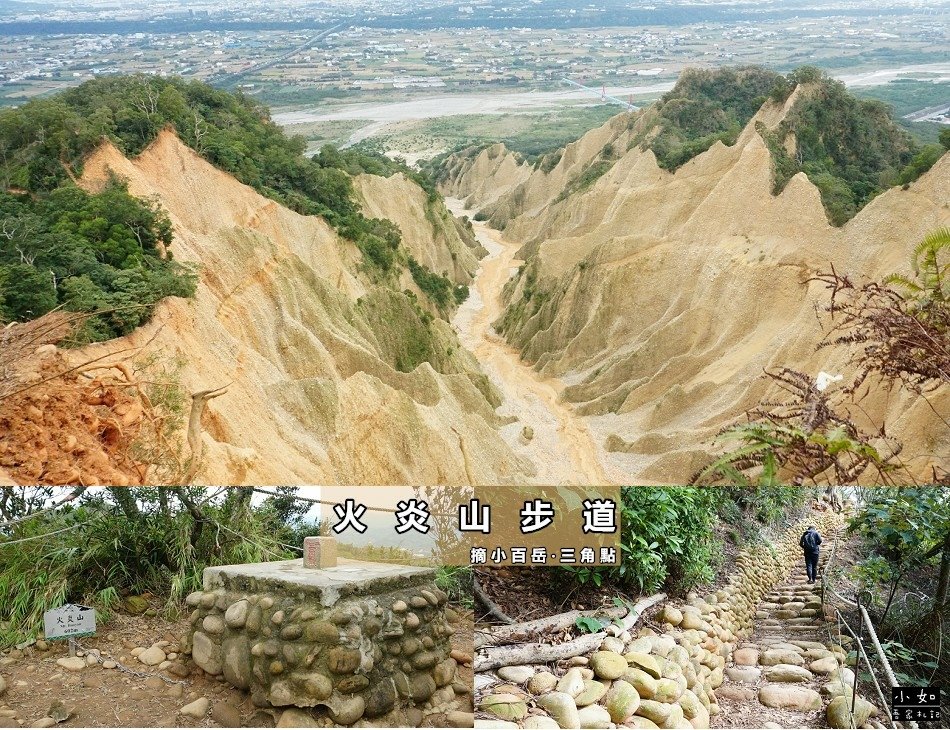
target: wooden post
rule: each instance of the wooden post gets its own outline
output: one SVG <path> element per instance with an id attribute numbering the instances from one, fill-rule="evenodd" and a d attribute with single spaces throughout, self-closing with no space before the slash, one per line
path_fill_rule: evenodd
<path id="1" fill-rule="evenodd" d="M 850 715 L 850 725 L 854 727 L 854 716 L 856 705 L 859 665 L 860 660 L 863 647 L 862 643 L 864 631 L 864 623 L 862 619 L 859 629 L 859 635 L 857 643 L 856 655 L 854 669 L 854 685 L 852 689 L 852 699 Z M 861 598 L 858 594 L 856 598 L 860 613 L 861 605 Z"/>

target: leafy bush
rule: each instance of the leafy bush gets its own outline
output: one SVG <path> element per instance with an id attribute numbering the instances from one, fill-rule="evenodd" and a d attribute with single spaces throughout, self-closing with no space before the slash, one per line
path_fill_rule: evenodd
<path id="1" fill-rule="evenodd" d="M 413 256 L 408 257 L 408 267 L 415 282 L 424 293 L 440 308 L 445 308 L 453 299 L 451 282 L 445 277 L 435 273 L 425 266 L 417 262 Z"/>
<path id="2" fill-rule="evenodd" d="M 950 528 L 950 504 L 946 490 L 938 487 L 863 490 L 864 503 L 850 520 L 849 530 L 861 537 L 867 557 L 852 569 L 851 576 L 860 587 L 884 648 L 893 664 L 897 676 L 909 684 L 929 685 L 940 684 L 950 678 L 950 662 L 946 657 L 945 645 L 950 638 Z"/>
<path id="3" fill-rule="evenodd" d="M 453 286 L 452 282 L 446 277 L 433 272 L 427 267 L 417 262 L 413 256 L 408 257 L 408 267 L 415 282 L 427 297 L 433 301 L 439 308 L 444 310 L 452 304 L 459 304 L 468 297 L 468 287 L 464 285 Z"/>
<path id="4" fill-rule="evenodd" d="M 787 516 L 790 508 L 800 508 L 811 495 L 811 491 L 803 487 L 780 486 L 763 486 L 753 489 L 733 486 L 720 488 L 720 493 L 728 499 L 722 499 L 719 505 L 732 504 L 744 515 L 744 519 L 763 524 L 774 524 Z"/>
<path id="5" fill-rule="evenodd" d="M 429 176 L 411 168 L 400 160 L 390 158 L 363 145 L 357 145 L 341 151 L 331 145 L 324 145 L 318 154 L 311 159 L 323 167 L 341 169 L 350 175 L 369 174 L 384 177 L 389 177 L 395 174 L 402 174 L 426 191 L 429 203 L 437 202 L 441 197 L 437 190 L 433 181 Z"/>
<path id="6" fill-rule="evenodd" d="M 354 241 L 364 256 L 364 263 L 372 270 L 374 269 L 384 275 L 390 273 L 398 264 L 398 252 L 401 241 L 401 232 L 395 224 L 386 219 L 370 219 L 361 215 L 352 217 L 341 224 L 340 231 L 341 235 Z"/>
<path id="7" fill-rule="evenodd" d="M 371 328 L 379 346 L 383 359 L 395 368 L 403 372 L 410 372 L 424 362 L 430 363 L 435 370 L 442 372 L 448 357 L 437 330 L 433 325 L 434 316 L 420 307 L 413 292 L 409 291 L 398 293 L 387 288 L 380 288 L 357 300 L 361 313 Z"/>
<path id="8" fill-rule="evenodd" d="M 251 509 L 248 491 L 235 488 L 218 500 L 207 502 L 204 488 L 118 488 L 85 495 L 78 506 L 67 507 L 23 520 L 0 536 L 0 646 L 10 646 L 41 630 L 43 611 L 67 602 L 81 602 L 108 609 L 117 597 L 148 592 L 167 597 L 169 610 L 174 614 L 185 595 L 201 587 L 202 571 L 207 566 L 296 557 L 296 551 L 288 550 L 281 544 L 293 539 L 292 527 L 297 514 L 272 498 Z M 7 546 L 6 540 L 29 540 Z M 12 503 L 4 499 L 5 508 Z"/>
<path id="9" fill-rule="evenodd" d="M 615 160 L 607 159 L 597 159 L 590 164 L 578 175 L 570 181 L 561 191 L 554 202 L 559 202 L 576 193 L 582 192 L 590 187 L 613 167 Z"/>
<path id="10" fill-rule="evenodd" d="M 148 319 L 156 302 L 167 296 L 192 296 L 196 277 L 184 267 L 162 255 L 172 243 L 171 224 L 166 214 L 154 203 L 130 196 L 124 183 L 112 179 L 100 193 L 90 194 L 70 183 L 36 196 L 0 192 L 0 223 L 5 239 L 0 247 L 0 317 L 5 320 L 25 321 L 39 317 L 60 305 L 74 311 L 103 313 L 88 320 L 79 336 L 81 340 L 102 340 L 126 334 Z"/>
<path id="11" fill-rule="evenodd" d="M 930 144 L 922 147 L 901 172 L 897 179 L 898 184 L 906 185 L 916 180 L 923 174 L 928 171 L 942 156 L 946 152 L 946 148 L 941 144 Z"/>
<path id="12" fill-rule="evenodd" d="M 870 544 L 877 567 L 875 582 L 890 583 L 890 599 L 885 602 L 883 613 L 886 614 L 896 589 L 908 571 L 918 571 L 929 561 L 946 562 L 943 572 L 950 570 L 950 502 L 944 490 L 938 487 L 869 489 L 864 506 L 850 521 L 849 530 L 861 535 Z M 934 599 L 935 606 L 941 606 L 948 601 L 947 585 L 939 586 Z"/>
<path id="13" fill-rule="evenodd" d="M 563 155 L 563 149 L 558 150 L 545 154 L 538 159 L 537 166 L 540 169 L 545 173 L 550 173 L 559 163 Z"/>
<path id="14" fill-rule="evenodd" d="M 576 577 L 599 585 L 607 580 L 621 587 L 632 587 L 644 592 L 653 592 L 665 586 L 682 592 L 713 578 L 717 562 L 717 541 L 711 534 L 716 512 L 714 491 L 700 488 L 629 487 L 621 490 L 621 546 L 620 565 L 608 568 L 568 569 Z"/>

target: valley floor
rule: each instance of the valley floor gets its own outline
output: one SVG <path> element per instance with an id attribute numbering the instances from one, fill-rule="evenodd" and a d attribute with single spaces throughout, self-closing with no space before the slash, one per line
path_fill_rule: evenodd
<path id="1" fill-rule="evenodd" d="M 605 468 L 603 452 L 595 440 L 585 420 L 560 398 L 564 383 L 557 379 L 543 376 L 521 359 L 519 352 L 505 342 L 491 325 L 503 314 L 502 289 L 521 262 L 514 257 L 521 244 L 504 241 L 500 233 L 481 222 L 472 221 L 478 242 L 490 253 L 482 261 L 470 288 L 470 295 L 452 319 L 462 344 L 473 353 L 504 398 L 500 413 L 512 419 L 502 430 L 504 438 L 513 449 L 529 458 L 537 469 L 536 481 L 543 484 L 607 484 L 620 481 L 619 475 L 613 475 Z M 445 203 L 453 214 L 460 216 L 467 213 L 461 200 L 448 198 Z"/>

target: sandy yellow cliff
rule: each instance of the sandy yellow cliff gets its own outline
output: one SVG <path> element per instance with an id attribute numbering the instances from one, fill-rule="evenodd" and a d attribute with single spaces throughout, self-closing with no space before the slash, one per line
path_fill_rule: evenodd
<path id="1" fill-rule="evenodd" d="M 680 483 L 709 461 L 714 435 L 764 398 L 776 395 L 762 375 L 765 368 L 791 367 L 816 376 L 822 370 L 850 379 L 856 374 L 843 348 L 815 350 L 824 333 L 814 310 L 828 295 L 811 277 L 832 267 L 859 280 L 907 270 L 910 251 L 927 233 L 950 222 L 950 154 L 906 189 L 895 188 L 877 197 L 842 229 L 829 225 L 817 189 L 799 173 L 778 197 L 771 195 L 771 158 L 755 124 L 774 127 L 794 101 L 793 95 L 784 106 L 766 104 L 731 147 L 718 143 L 673 173 L 660 169 L 652 152 L 628 146 L 631 132 L 651 124 L 649 115 L 622 114 L 568 147 L 551 171 L 521 163 L 500 145 L 448 160 L 443 169 L 442 190 L 464 199 L 471 215 L 479 210 L 508 242 L 522 245 L 517 257 L 525 261 L 506 288 L 506 312 L 496 324 L 540 375 L 564 382 L 563 398 L 583 417 L 603 448 L 608 472 L 627 481 Z M 950 393 L 946 387 L 924 398 L 878 385 L 871 394 L 849 408 L 856 421 L 869 428 L 882 423 L 906 445 L 902 458 L 920 479 L 927 479 L 933 466 L 950 467 L 950 431 L 939 414 L 950 414 Z M 617 158 L 609 170 L 587 189 L 564 196 L 561 191 L 593 161 L 602 158 L 608 144 Z"/>
<path id="2" fill-rule="evenodd" d="M 106 144 L 86 164 L 82 183 L 93 188 L 111 172 L 128 180 L 132 194 L 155 197 L 167 211 L 175 228 L 174 256 L 199 267 L 200 281 L 193 300 L 165 299 L 149 324 L 128 337 L 85 348 L 72 357 L 92 358 L 141 346 L 165 360 L 180 363 L 180 383 L 189 393 L 229 384 L 226 394 L 208 403 L 203 420 L 204 458 L 198 480 L 204 483 L 351 484 L 520 482 L 529 477 L 533 469 L 498 436 L 497 396 L 471 355 L 459 346 L 448 323 L 437 318 L 432 325 L 437 356 L 406 373 L 394 366 L 412 331 L 406 329 L 415 318 L 408 299 L 394 289 L 374 286 L 361 271 L 359 251 L 319 218 L 299 215 L 262 196 L 207 163 L 170 133 L 165 132 L 133 161 Z M 426 194 L 403 178 L 363 179 L 356 181 L 368 215 L 394 213 L 411 253 L 461 283 L 476 266 L 477 244 L 464 241 L 450 219 L 426 220 L 420 200 Z"/>

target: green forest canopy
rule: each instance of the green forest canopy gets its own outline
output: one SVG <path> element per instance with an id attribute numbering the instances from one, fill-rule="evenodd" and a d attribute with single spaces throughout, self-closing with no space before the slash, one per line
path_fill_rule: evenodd
<path id="1" fill-rule="evenodd" d="M 757 66 L 711 69 L 686 68 L 680 75 L 673 89 L 665 94 L 652 109 L 658 116 L 656 134 L 648 139 L 645 132 L 630 144 L 652 149 L 661 167 L 672 171 L 709 148 L 718 140 L 730 145 L 736 141 L 739 133 L 765 101 L 772 90 L 783 78 L 780 74 Z"/>
<path id="2" fill-rule="evenodd" d="M 60 305 L 75 311 L 118 309 L 122 314 L 97 317 L 86 334 L 91 339 L 104 339 L 129 332 L 148 317 L 151 305 L 166 295 L 190 296 L 195 286 L 194 275 L 172 260 L 171 229 L 166 217 L 154 204 L 132 198 L 118 180 L 97 196 L 79 192 L 71 179 L 79 175 L 84 159 L 106 138 L 128 157 L 138 154 L 165 128 L 172 128 L 181 140 L 213 164 L 267 196 L 304 215 L 320 215 L 361 249 L 368 274 L 389 281 L 398 267 L 406 263 L 399 230 L 389 222 L 363 216 L 349 175 L 364 172 L 389 175 L 404 171 L 425 187 L 432 201 L 437 195 L 432 187 L 398 163 L 357 152 L 342 153 L 327 147 L 311 159 L 305 158 L 305 140 L 288 136 L 270 120 L 267 109 L 245 96 L 215 89 L 201 82 L 139 75 L 95 79 L 50 98 L 35 100 L 19 108 L 0 111 L 0 222 L 5 225 L 0 253 L 0 318 L 7 321 L 33 319 Z M 428 279 L 442 275 L 427 271 Z"/>
<path id="3" fill-rule="evenodd" d="M 132 197 L 123 183 L 113 180 L 100 193 L 90 194 L 70 183 L 38 196 L 0 192 L 0 223 L 3 235 L 0 251 L 0 319 L 7 321 L 32 320 L 63 304 L 69 310 L 103 313 L 87 322 L 81 339 L 102 340 L 126 334 L 147 320 L 156 301 L 167 296 L 189 296 L 194 292 L 195 276 L 171 259 L 159 256 L 172 242 L 171 225 L 166 215 L 155 204 Z"/>

